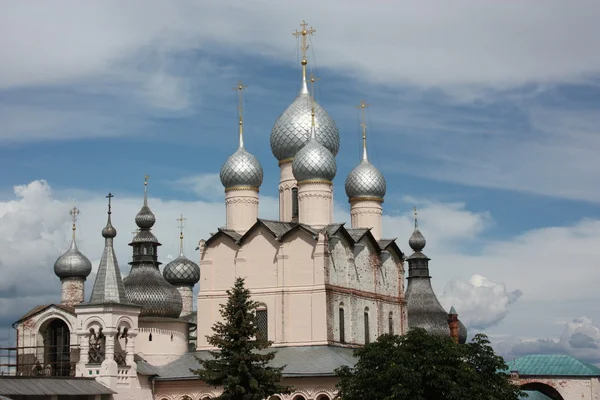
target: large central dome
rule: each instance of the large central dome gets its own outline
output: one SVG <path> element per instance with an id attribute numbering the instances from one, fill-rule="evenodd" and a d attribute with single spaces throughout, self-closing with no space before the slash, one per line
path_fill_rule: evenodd
<path id="1" fill-rule="evenodd" d="M 311 99 L 305 82 L 303 82 L 303 86 L 301 91 L 294 101 L 279 117 L 275 123 L 271 133 L 270 140 L 271 149 L 274 156 L 280 161 L 287 160 L 293 158 L 296 154 L 309 140 L 311 127 Z M 340 139 L 338 129 L 334 121 L 321 106 L 315 103 L 315 117 L 316 135 L 317 141 L 327 148 L 334 156 L 337 155 L 340 144 Z"/>

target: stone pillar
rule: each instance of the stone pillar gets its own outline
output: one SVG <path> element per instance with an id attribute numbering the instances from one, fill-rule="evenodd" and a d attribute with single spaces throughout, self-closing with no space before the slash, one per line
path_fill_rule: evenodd
<path id="1" fill-rule="evenodd" d="M 319 229 L 331 223 L 333 218 L 333 192 L 332 183 L 327 181 L 305 181 L 298 184 L 298 192 L 299 222 L 310 226 L 314 228 Z"/>
<path id="2" fill-rule="evenodd" d="M 288 222 L 292 221 L 292 188 L 297 187 L 297 183 L 292 172 L 292 158 L 279 163 L 280 169 L 279 198 L 279 216 L 280 221 Z"/>
<path id="3" fill-rule="evenodd" d="M 186 285 L 177 285 L 176 287 L 181 295 L 182 301 L 182 310 L 179 316 L 185 316 L 191 314 L 193 311 L 193 293 L 192 286 Z"/>
<path id="4" fill-rule="evenodd" d="M 135 350 L 135 339 L 138 333 L 134 332 L 128 332 L 127 334 L 126 355 L 126 364 L 129 366 L 134 366 L 135 364 L 134 358 Z"/>
<path id="5" fill-rule="evenodd" d="M 258 215 L 258 204 L 259 206 L 258 191 L 256 188 L 235 188 L 226 189 L 226 196 L 225 200 L 226 206 L 226 228 L 237 232 L 243 235 L 257 221 Z"/>
<path id="6" fill-rule="evenodd" d="M 362 199 L 359 198 L 355 199 L 350 199 L 350 204 L 351 224 L 352 228 L 364 228 L 371 229 L 371 232 L 376 240 L 380 240 L 382 236 L 382 200 L 378 199 Z"/>
<path id="7" fill-rule="evenodd" d="M 61 279 L 61 303 L 70 306 L 74 306 L 84 302 L 84 286 L 85 278 L 77 277 L 69 277 Z"/>
<path id="8" fill-rule="evenodd" d="M 458 315 L 456 314 L 448 314 L 448 323 L 450 331 L 450 335 L 457 344 L 459 340 L 459 332 Z"/>
<path id="9" fill-rule="evenodd" d="M 79 361 L 76 366 L 76 376 L 81 377 L 85 377 L 87 372 L 86 365 L 89 361 L 89 339 L 90 335 L 87 331 L 78 332 L 80 348 L 80 356 Z"/>

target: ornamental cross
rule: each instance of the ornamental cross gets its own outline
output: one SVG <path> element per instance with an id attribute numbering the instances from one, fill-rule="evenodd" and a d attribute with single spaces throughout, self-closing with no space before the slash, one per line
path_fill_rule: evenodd
<path id="1" fill-rule="evenodd" d="M 185 221 L 188 220 L 182 216 L 184 215 L 180 214 L 180 217 L 176 219 L 178 223 L 178 226 L 180 230 L 180 254 L 183 254 L 183 237 L 184 239 L 183 233 L 183 229 L 185 226 Z"/>
<path id="2" fill-rule="evenodd" d="M 110 193 L 105 197 L 108 198 L 108 214 L 111 214 L 111 199 L 115 196 L 111 194 L 113 193 L 108 192 Z"/>
<path id="3" fill-rule="evenodd" d="M 72 222 L 72 235 L 75 239 L 76 223 L 78 216 L 80 213 L 79 209 L 75 206 L 73 206 L 73 207 L 69 212 L 70 216 L 71 214 Z"/>
<path id="4" fill-rule="evenodd" d="M 147 186 L 148 181 L 149 177 L 146 173 L 145 175 L 144 184 L 144 186 Z"/>
<path id="5" fill-rule="evenodd" d="M 293 35 L 296 37 L 302 36 L 302 40 L 301 49 L 303 57 L 302 62 L 305 66 L 306 62 L 306 51 L 307 51 L 309 47 L 307 43 L 307 36 L 311 35 L 317 31 L 311 27 L 308 29 L 305 28 L 309 25 L 303 20 L 301 24 L 302 30 L 293 32 Z"/>
<path id="6" fill-rule="evenodd" d="M 417 211 L 416 207 L 417 206 L 413 207 L 414 221 L 415 225 L 415 229 L 418 228 Z"/>
<path id="7" fill-rule="evenodd" d="M 311 99 L 311 111 L 312 121 L 311 121 L 313 128 L 315 125 L 315 92 L 314 88 L 316 81 L 320 80 L 320 78 L 317 78 L 312 72 L 309 77 L 309 80 L 311 84 L 311 90 L 312 94 Z"/>
<path id="8" fill-rule="evenodd" d="M 232 89 L 238 91 L 239 100 L 238 103 L 239 127 L 239 145 L 241 149 L 244 145 L 243 140 L 243 91 L 247 88 L 240 79 L 237 86 Z"/>
<path id="9" fill-rule="evenodd" d="M 363 148 L 366 148 L 366 130 L 365 111 L 367 107 L 368 109 L 370 105 L 365 102 L 365 100 L 361 100 L 360 104 L 355 107 L 361 110 L 361 122 L 360 126 L 362 127 Z"/>

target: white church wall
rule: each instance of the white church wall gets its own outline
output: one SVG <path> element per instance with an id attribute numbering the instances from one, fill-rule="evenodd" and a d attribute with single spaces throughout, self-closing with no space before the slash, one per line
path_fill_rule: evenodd
<path id="1" fill-rule="evenodd" d="M 135 342 L 135 352 L 151 364 L 156 365 L 164 365 L 178 358 L 187 352 L 188 348 L 188 323 L 173 320 L 169 321 L 145 321 L 141 320 L 139 323 L 139 332 Z"/>

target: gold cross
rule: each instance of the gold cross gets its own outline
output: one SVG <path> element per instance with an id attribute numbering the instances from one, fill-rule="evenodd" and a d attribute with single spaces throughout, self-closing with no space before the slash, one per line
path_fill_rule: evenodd
<path id="1" fill-rule="evenodd" d="M 75 238 L 76 224 L 76 223 L 78 216 L 80 213 L 79 209 L 75 206 L 73 206 L 73 207 L 69 212 L 70 216 L 71 214 L 72 222 L 72 237 Z"/>
<path id="2" fill-rule="evenodd" d="M 302 40 L 301 49 L 303 57 L 302 62 L 303 65 L 306 65 L 307 61 L 306 60 L 306 51 L 307 51 L 309 47 L 307 44 L 307 35 L 311 35 L 317 31 L 310 27 L 307 31 L 306 27 L 309 25 L 303 20 L 301 24 L 300 25 L 302 28 L 301 32 L 297 30 L 292 34 L 296 37 L 302 36 Z"/>
<path id="3" fill-rule="evenodd" d="M 360 126 L 362 127 L 363 143 L 363 148 L 366 148 L 366 130 L 365 113 L 365 109 L 369 107 L 370 105 L 365 102 L 365 100 L 361 100 L 360 105 L 359 105 L 355 107 L 361 110 L 361 122 Z"/>
<path id="4" fill-rule="evenodd" d="M 108 192 L 110 193 L 105 197 L 108 198 L 108 214 L 111 214 L 111 199 L 115 196 L 111 194 L 113 193 Z"/>
<path id="5" fill-rule="evenodd" d="M 149 177 L 146 173 L 145 175 L 144 184 L 144 186 L 147 186 L 148 181 Z"/>
<path id="6" fill-rule="evenodd" d="M 237 86 L 232 89 L 238 91 L 239 100 L 238 104 L 239 124 L 239 143 L 240 147 L 243 147 L 243 92 L 247 87 L 247 85 L 246 87 L 240 79 Z"/>
<path id="7" fill-rule="evenodd" d="M 183 233 L 183 229 L 185 226 L 185 222 L 187 219 L 182 216 L 184 215 L 180 214 L 180 218 L 176 219 L 178 222 L 178 226 L 180 230 L 180 254 L 183 254 L 183 237 L 184 239 Z"/>
<path id="8" fill-rule="evenodd" d="M 314 86 L 316 82 L 317 81 L 321 78 L 317 78 L 312 72 L 309 77 L 309 80 L 311 84 L 312 99 L 311 104 L 312 104 L 311 108 L 312 126 L 315 126 L 315 106 L 314 108 L 315 102 L 315 93 Z"/>

